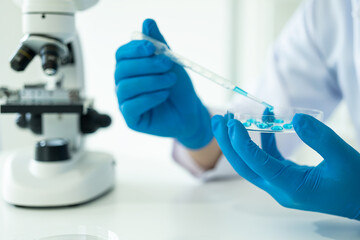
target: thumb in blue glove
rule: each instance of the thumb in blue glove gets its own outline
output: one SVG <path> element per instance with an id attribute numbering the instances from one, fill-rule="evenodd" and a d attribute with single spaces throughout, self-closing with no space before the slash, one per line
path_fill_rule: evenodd
<path id="1" fill-rule="evenodd" d="M 233 119 L 228 121 L 220 116 L 215 116 L 212 120 L 213 132 L 225 156 L 236 171 L 243 177 L 268 193 L 283 206 L 296 209 L 325 213 L 360 220 L 360 154 L 337 135 L 333 130 L 314 118 L 303 114 L 296 114 L 293 120 L 294 127 L 299 137 L 308 145 L 320 154 L 324 159 L 317 167 L 300 166 L 283 158 L 277 149 L 275 139 L 272 134 L 262 134 L 262 141 L 263 149 L 259 148 L 250 138 L 247 131 L 239 121 Z"/>
<path id="2" fill-rule="evenodd" d="M 116 56 L 117 64 L 115 74 L 116 90 L 120 109 L 128 126 L 137 131 L 154 135 L 175 138 L 186 147 L 192 149 L 198 149 L 204 147 L 210 142 L 213 137 L 211 127 L 210 115 L 196 94 L 191 81 L 185 70 L 180 66 L 174 63 L 167 57 L 163 55 L 155 55 L 155 48 L 153 44 L 148 41 L 143 40 L 139 41 L 133 41 L 120 47 L 117 51 Z M 143 33 L 149 36 L 166 43 L 154 20 L 148 19 L 143 22 Z"/>

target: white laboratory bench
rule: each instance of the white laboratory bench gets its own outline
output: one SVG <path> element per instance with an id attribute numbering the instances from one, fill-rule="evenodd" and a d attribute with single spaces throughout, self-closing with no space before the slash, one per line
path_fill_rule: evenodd
<path id="1" fill-rule="evenodd" d="M 286 209 L 277 204 L 269 195 L 241 179 L 204 183 L 199 182 L 174 163 L 169 155 L 155 154 L 144 159 L 143 154 L 125 154 L 120 148 L 116 154 L 117 162 L 117 177 L 115 189 L 104 197 L 88 204 L 71 208 L 49 209 L 29 209 L 14 207 L 0 200 L 0 240 L 23 240 L 46 233 L 56 232 L 60 229 L 83 225 L 100 227 L 112 231 L 118 235 L 120 240 L 203 240 L 276 239 L 340 239 L 345 240 L 360 239 L 360 222 L 332 216 Z M 153 145 L 157 140 L 153 139 Z"/>

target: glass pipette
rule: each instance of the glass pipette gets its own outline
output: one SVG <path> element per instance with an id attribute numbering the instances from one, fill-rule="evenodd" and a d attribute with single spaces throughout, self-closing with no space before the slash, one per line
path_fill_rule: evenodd
<path id="1" fill-rule="evenodd" d="M 258 103 L 263 105 L 271 111 L 275 108 L 271 105 L 252 95 L 240 88 L 230 81 L 207 69 L 194 62 L 183 57 L 169 49 L 167 45 L 163 43 L 140 32 L 134 32 L 132 36 L 132 40 L 145 40 L 149 41 L 155 45 L 156 49 L 155 54 L 162 54 L 168 57 L 174 62 L 182 66 L 195 72 L 209 80 L 210 80 L 225 88 L 236 92 Z"/>

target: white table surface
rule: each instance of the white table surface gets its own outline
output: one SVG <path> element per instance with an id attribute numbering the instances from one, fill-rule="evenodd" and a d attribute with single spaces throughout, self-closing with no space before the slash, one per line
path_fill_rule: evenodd
<path id="1" fill-rule="evenodd" d="M 168 155 L 159 154 L 146 158 L 141 154 L 124 154 L 120 149 L 117 154 L 117 175 L 116 188 L 110 193 L 97 201 L 79 207 L 45 210 L 17 208 L 0 200 L 0 240 L 24 240 L 34 236 L 39 236 L 79 225 L 96 226 L 112 231 L 119 235 L 120 239 L 137 240 L 176 240 L 261 239 L 338 239 L 345 240 L 360 239 L 360 223 L 356 221 L 320 214 L 286 209 L 282 207 L 263 191 L 256 188 L 244 180 L 239 179 L 206 183 L 202 183 L 192 178 L 189 174 L 174 163 Z"/>

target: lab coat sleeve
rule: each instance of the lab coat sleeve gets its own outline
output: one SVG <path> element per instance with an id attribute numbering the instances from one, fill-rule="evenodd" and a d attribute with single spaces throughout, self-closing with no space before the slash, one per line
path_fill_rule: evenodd
<path id="1" fill-rule="evenodd" d="M 293 107 L 314 108 L 323 111 L 326 120 L 341 100 L 342 96 L 336 77 L 336 70 L 330 63 L 329 59 L 331 56 L 335 43 L 331 39 L 333 29 L 329 24 L 332 12 L 330 8 L 335 5 L 333 0 L 308 0 L 303 3 L 296 12 L 274 45 L 268 56 L 266 67 L 259 81 L 256 89 L 250 86 L 245 87 L 251 92 L 276 107 Z M 224 157 L 220 158 L 217 166 L 212 170 L 206 172 L 198 167 L 190 167 L 192 159 L 186 153 L 186 149 L 182 149 L 180 145 L 175 143 L 174 151 L 173 155 L 177 162 L 189 170 L 197 177 L 207 180 L 234 176 L 234 171 Z M 295 135 L 290 137 L 286 134 L 279 134 L 277 137 L 277 144 L 284 157 L 288 157 L 301 142 L 299 138 Z M 238 96 L 233 99 L 232 108 L 240 112 L 245 101 L 243 97 Z"/>
<path id="2" fill-rule="evenodd" d="M 205 182 L 209 181 L 218 180 L 222 180 L 231 178 L 240 177 L 239 176 L 227 160 L 224 155 L 221 155 L 216 164 L 214 168 L 210 170 L 205 170 L 199 166 L 197 164 L 189 154 L 187 149 L 181 144 L 177 141 L 174 141 L 173 150 L 172 156 L 175 161 L 176 162 L 185 169 L 196 178 L 197 178 Z M 250 135 L 253 140 L 257 143 L 260 143 L 260 134 L 252 132 Z"/>
<path id="3" fill-rule="evenodd" d="M 175 140 L 173 150 L 173 159 L 181 166 L 191 173 L 195 177 L 205 182 L 207 181 L 237 177 L 239 177 L 237 173 L 233 169 L 229 163 L 223 155 L 218 159 L 217 163 L 213 169 L 207 171 L 203 169 L 199 166 L 196 163 L 189 154 L 186 148 L 176 141 Z"/>

